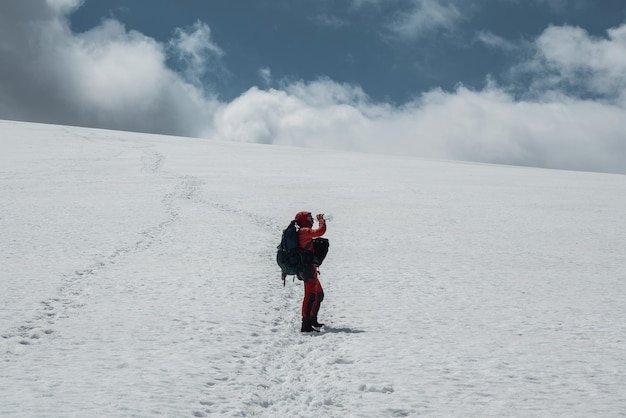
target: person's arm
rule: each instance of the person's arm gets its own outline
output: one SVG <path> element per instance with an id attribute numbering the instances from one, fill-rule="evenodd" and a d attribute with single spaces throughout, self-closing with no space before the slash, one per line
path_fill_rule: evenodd
<path id="1" fill-rule="evenodd" d="M 304 228 L 300 229 L 299 233 L 299 239 L 300 247 L 304 248 L 309 241 L 316 237 L 322 236 L 326 231 L 326 222 L 323 217 L 323 215 L 317 215 L 317 217 L 319 224 L 318 228 Z"/>
<path id="2" fill-rule="evenodd" d="M 318 228 L 314 229 L 311 230 L 312 234 L 312 238 L 315 237 L 319 237 L 323 235 L 326 231 L 326 222 L 323 216 L 323 214 L 319 214 L 318 213 L 317 218 L 319 224 Z"/>

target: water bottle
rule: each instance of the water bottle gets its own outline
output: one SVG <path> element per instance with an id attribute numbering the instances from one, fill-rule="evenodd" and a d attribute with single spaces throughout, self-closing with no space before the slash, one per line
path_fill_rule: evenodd
<path id="1" fill-rule="evenodd" d="M 331 214 L 324 213 L 323 215 L 323 219 L 328 222 L 332 221 L 333 218 Z"/>

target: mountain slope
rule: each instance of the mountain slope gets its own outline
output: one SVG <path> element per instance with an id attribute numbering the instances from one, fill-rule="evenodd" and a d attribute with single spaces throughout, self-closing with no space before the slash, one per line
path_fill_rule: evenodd
<path id="1" fill-rule="evenodd" d="M 0 121 L 0 258 L 0 307 L 0 416 L 99 416 L 418 416 L 615 416 L 626 410 L 625 313 L 626 300 L 623 210 L 626 205 L 625 176 L 471 164 L 234 143 Z M 283 289 L 274 257 L 281 231 L 298 210 L 333 213 L 327 236 L 332 246 L 320 274 L 327 295 L 319 315 L 329 329 L 313 336 L 298 332 L 302 283 L 289 281 Z"/>

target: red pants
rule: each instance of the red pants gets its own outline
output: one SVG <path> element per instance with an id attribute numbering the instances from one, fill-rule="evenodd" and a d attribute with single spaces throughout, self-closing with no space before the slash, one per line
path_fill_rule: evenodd
<path id="1" fill-rule="evenodd" d="M 307 279 L 304 283 L 304 297 L 302 307 L 302 317 L 316 317 L 320 308 L 320 305 L 324 297 L 323 289 L 318 279 L 317 267 L 314 271 L 313 277 Z"/>

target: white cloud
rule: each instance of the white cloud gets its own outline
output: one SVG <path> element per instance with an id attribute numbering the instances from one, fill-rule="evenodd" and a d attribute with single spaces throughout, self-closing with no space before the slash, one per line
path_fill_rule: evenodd
<path id="1" fill-rule="evenodd" d="M 451 1 L 435 0 L 412 0 L 412 7 L 409 11 L 398 14 L 394 20 L 389 24 L 388 29 L 401 38 L 408 39 L 414 39 L 439 30 L 444 30 L 449 31 L 453 29 L 457 22 L 462 19 L 462 15 L 458 8 Z"/>
<path id="2" fill-rule="evenodd" d="M 324 80 L 310 83 L 295 83 L 282 90 L 271 89 L 267 91 L 253 88 L 218 111 L 215 119 L 217 135 L 222 139 L 249 142 L 268 143 L 309 147 L 324 146 L 347 149 L 363 149 L 365 138 L 361 137 L 362 127 L 371 125 L 367 106 L 359 100 L 364 97 L 358 88 L 338 84 L 329 80 Z"/>
<path id="3" fill-rule="evenodd" d="M 537 50 L 535 58 L 526 68 L 534 74 L 538 88 L 567 88 L 571 90 L 582 90 L 588 93 L 614 99 L 624 100 L 626 89 L 626 25 L 608 30 L 606 38 L 594 38 L 581 28 L 567 26 L 559 27 L 548 27 L 536 42 Z"/>
<path id="4" fill-rule="evenodd" d="M 477 161 L 569 169 L 600 170 L 604 169 L 626 172 L 625 160 L 626 146 L 621 132 L 626 128 L 626 120 L 622 117 L 623 109 L 612 105 L 582 100 L 563 98 L 559 101 L 517 101 L 507 92 L 496 86 L 491 86 L 484 90 L 476 92 L 461 87 L 455 93 L 432 92 L 424 96 L 415 115 L 421 132 L 428 132 L 428 136 L 436 138 L 445 157 Z"/>
<path id="5" fill-rule="evenodd" d="M 493 85 L 482 91 L 472 91 L 460 86 L 455 92 L 431 91 L 418 100 L 399 108 L 369 102 L 362 97 L 354 87 L 340 85 L 329 80 L 323 80 L 311 83 L 300 83 L 287 90 L 264 91 L 254 88 L 220 110 L 216 119 L 216 131 L 221 139 L 311 147 L 330 147 L 371 152 L 399 153 L 419 156 L 568 169 L 626 172 L 626 144 L 623 138 L 626 127 L 624 109 L 608 104 L 564 98 L 561 102 L 518 102 L 506 91 Z"/>
<path id="6" fill-rule="evenodd" d="M 193 26 L 189 32 L 177 27 L 174 39 L 170 40 L 169 45 L 172 55 L 176 57 L 183 65 L 185 77 L 196 86 L 202 86 L 204 76 L 209 73 L 218 73 L 224 71 L 221 59 L 225 54 L 223 50 L 211 39 L 211 31 L 208 25 L 198 21 Z"/>
<path id="7" fill-rule="evenodd" d="M 271 86 L 272 82 L 272 78 L 271 69 L 267 67 L 259 69 L 258 73 L 264 86 L 268 87 Z"/>
<path id="8" fill-rule="evenodd" d="M 518 53 L 520 49 L 524 47 L 524 43 L 509 40 L 505 38 L 499 36 L 491 32 L 485 31 L 481 31 L 476 34 L 475 40 L 492 49 L 501 51 L 508 54 L 513 54 Z"/>
<path id="9" fill-rule="evenodd" d="M 193 136 L 210 130 L 212 114 L 217 102 L 167 67 L 165 46 L 136 31 L 128 31 L 117 20 L 107 20 L 85 33 L 75 34 L 70 31 L 67 15 L 81 2 L 65 0 L 31 0 L 27 2 L 8 0 L 0 4 L 0 117 L 5 118 L 92 126 Z M 183 37 L 181 33 L 177 46 L 186 48 L 186 54 L 198 53 L 193 42 L 194 36 Z M 200 36 L 205 28 L 199 26 L 193 35 Z M 195 55 L 195 65 L 199 63 L 200 55 Z"/>
<path id="10" fill-rule="evenodd" d="M 78 8 L 83 4 L 84 0 L 46 0 L 47 4 L 53 12 L 58 14 L 65 15 Z"/>

